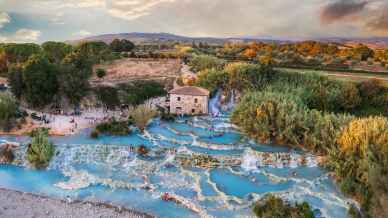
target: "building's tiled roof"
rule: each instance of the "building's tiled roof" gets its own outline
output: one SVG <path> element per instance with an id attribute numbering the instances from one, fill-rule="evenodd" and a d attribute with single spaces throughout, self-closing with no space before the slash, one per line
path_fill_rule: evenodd
<path id="1" fill-rule="evenodd" d="M 188 95 L 197 96 L 209 96 L 210 92 L 206 89 L 198 87 L 192 86 L 185 86 L 183 87 L 177 88 L 170 91 L 169 93 L 172 94 Z"/>

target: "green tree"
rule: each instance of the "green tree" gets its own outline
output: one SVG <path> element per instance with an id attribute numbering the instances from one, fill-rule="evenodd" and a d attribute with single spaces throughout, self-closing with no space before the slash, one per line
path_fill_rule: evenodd
<path id="1" fill-rule="evenodd" d="M 107 60 L 109 59 L 111 53 L 109 47 L 105 42 L 99 41 L 91 41 L 89 42 L 83 42 L 76 47 L 75 49 L 76 53 L 77 53 L 84 58 L 87 58 L 89 62 L 93 64 L 97 64 Z"/>
<path id="2" fill-rule="evenodd" d="M 27 151 L 27 159 L 32 166 L 38 169 L 42 169 L 46 168 L 49 164 L 50 161 L 54 155 L 55 149 L 54 145 L 48 140 L 48 131 L 45 129 L 37 129 L 39 130 L 35 131 L 32 139 L 31 144 L 29 144 Z"/>
<path id="3" fill-rule="evenodd" d="M 120 101 L 118 93 L 118 89 L 114 87 L 106 86 L 100 86 L 102 87 L 97 87 L 94 91 L 96 95 L 98 100 L 104 105 L 108 108 L 113 109 L 119 106 L 120 106 Z"/>
<path id="4" fill-rule="evenodd" d="M 22 96 L 25 89 L 25 85 L 23 79 L 23 68 L 20 66 L 14 65 L 9 68 L 8 75 L 8 81 L 12 92 L 16 98 L 20 99 Z"/>
<path id="5" fill-rule="evenodd" d="M 21 44 L 13 43 L 7 43 L 9 44 L 4 44 L 0 45 L 0 50 L 4 51 L 7 57 L 7 61 L 10 63 L 22 63 L 26 61 L 33 55 L 41 54 L 42 50 L 40 46 L 36 44 L 30 43 L 19 43 Z"/>
<path id="6" fill-rule="evenodd" d="M 61 63 L 61 62 L 72 50 L 72 46 L 68 44 L 61 42 L 57 42 L 49 41 L 44 43 L 43 42 L 42 47 L 44 52 L 47 57 L 49 58 L 50 62 L 55 63 Z"/>
<path id="7" fill-rule="evenodd" d="M 16 101 L 13 96 L 7 93 L 0 93 L 0 128 L 1 128 L 6 131 L 9 131 L 12 127 L 15 121 L 18 107 Z"/>
<path id="8" fill-rule="evenodd" d="M 29 105 L 36 107 L 43 107 L 52 102 L 54 97 L 58 91 L 57 70 L 54 65 L 51 64 L 45 56 L 39 55 L 32 55 L 29 59 L 25 65 L 22 76 L 25 87 L 24 94 Z"/>
<path id="9" fill-rule="evenodd" d="M 110 49 L 115 52 L 128 52 L 132 51 L 135 47 L 134 43 L 131 42 L 131 41 L 124 39 L 114 39 L 110 44 Z"/>

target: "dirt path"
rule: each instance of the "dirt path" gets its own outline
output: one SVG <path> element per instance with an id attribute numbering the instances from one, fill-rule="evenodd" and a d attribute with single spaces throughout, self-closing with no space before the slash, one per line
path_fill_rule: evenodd
<path id="1" fill-rule="evenodd" d="M 0 189 L 0 217 L 3 218 L 97 218 L 95 217 L 104 218 L 151 218 L 152 216 L 145 214 L 115 207 L 110 205 L 90 202 L 78 202 L 68 203 L 64 201 L 47 198 L 20 192 Z"/>

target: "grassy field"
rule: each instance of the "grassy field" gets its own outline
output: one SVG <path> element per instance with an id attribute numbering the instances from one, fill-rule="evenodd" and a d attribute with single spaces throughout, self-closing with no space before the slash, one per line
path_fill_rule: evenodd
<path id="1" fill-rule="evenodd" d="M 150 79 L 155 80 L 162 80 L 174 78 L 180 74 L 181 70 L 181 65 L 180 60 L 174 59 L 134 59 L 129 58 L 117 60 L 111 63 L 102 64 L 94 66 L 94 70 L 99 69 L 104 69 L 106 72 L 106 76 L 100 79 L 95 74 L 91 79 L 92 85 L 107 84 L 114 84 L 126 82 L 136 80 L 146 80 Z"/>
<path id="2" fill-rule="evenodd" d="M 281 68 L 277 68 L 277 69 L 289 72 L 313 73 L 317 73 L 321 74 L 326 75 L 331 78 L 341 80 L 359 82 L 371 79 L 376 79 L 381 80 L 386 87 L 388 87 L 388 73 L 377 73 L 369 72 L 371 73 L 362 72 L 358 73 L 354 72 L 349 72 L 329 71 L 318 70 L 302 69 Z"/>

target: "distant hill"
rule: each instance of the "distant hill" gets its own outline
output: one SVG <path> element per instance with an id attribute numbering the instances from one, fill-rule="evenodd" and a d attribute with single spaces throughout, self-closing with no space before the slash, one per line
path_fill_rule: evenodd
<path id="1" fill-rule="evenodd" d="M 247 36 L 226 38 L 218 37 L 193 37 L 183 36 L 167 33 L 147 33 L 134 32 L 130 33 L 106 34 L 101 35 L 93 36 L 82 39 L 70 41 L 68 42 L 73 44 L 77 43 L 81 41 L 103 41 L 109 43 L 117 38 L 122 39 L 127 39 L 132 41 L 136 43 L 145 43 L 160 42 L 173 41 L 185 43 L 193 43 L 191 42 L 199 43 L 199 42 L 211 44 L 223 44 L 227 42 L 249 42 L 253 41 L 270 42 L 275 42 L 280 43 L 302 41 L 309 40 L 313 40 L 317 41 L 326 42 L 336 43 L 344 45 L 353 46 L 359 43 L 365 44 L 373 48 L 388 48 L 388 37 L 380 37 L 358 38 L 333 37 L 321 38 L 303 38 L 291 37 L 287 38 L 283 37 L 261 36 Z"/>
<path id="2" fill-rule="evenodd" d="M 72 44 L 77 43 L 81 41 L 103 41 L 109 43 L 115 39 L 127 39 L 132 41 L 136 43 L 144 43 L 173 41 L 187 43 L 193 43 L 191 42 L 199 43 L 199 42 L 211 44 L 223 44 L 227 42 L 241 42 L 260 41 L 267 42 L 271 41 L 272 42 L 277 40 L 268 39 L 246 38 L 243 37 L 239 38 L 235 38 L 201 37 L 191 37 L 176 35 L 168 33 L 144 33 L 135 32 L 131 33 L 106 34 L 101 35 L 93 36 L 77 40 L 67 41 Z"/>

